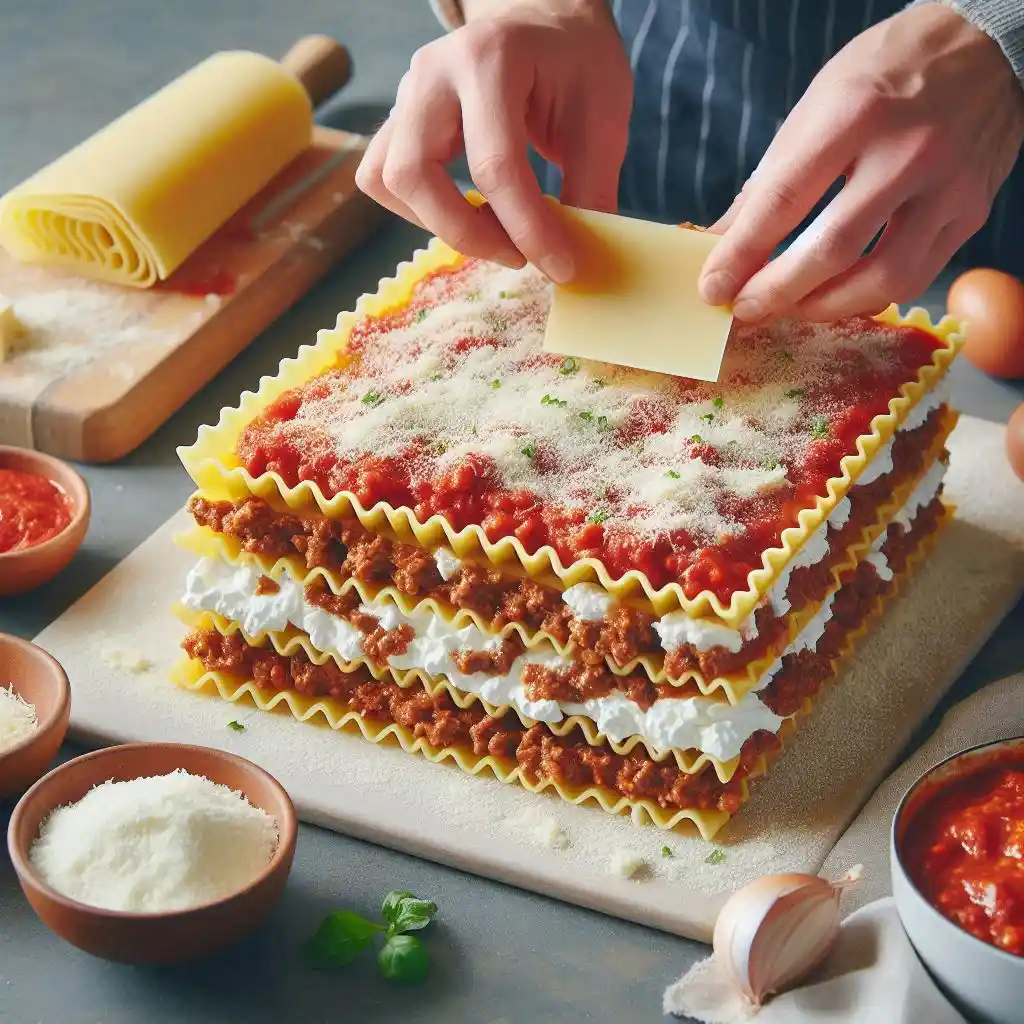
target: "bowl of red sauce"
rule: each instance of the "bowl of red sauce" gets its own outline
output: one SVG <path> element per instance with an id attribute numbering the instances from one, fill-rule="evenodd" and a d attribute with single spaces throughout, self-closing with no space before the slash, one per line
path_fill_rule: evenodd
<path id="1" fill-rule="evenodd" d="M 973 1017 L 999 1024 L 1017 1024 L 1024 1019 L 1024 737 L 970 748 L 936 765 L 912 786 L 897 809 L 892 826 L 890 855 L 894 900 L 905 930 L 921 961 L 954 1002 Z"/>
<path id="2" fill-rule="evenodd" d="M 23 448 L 0 446 L 0 597 L 26 592 L 50 580 L 68 564 L 81 545 L 87 531 L 90 514 L 89 491 L 82 477 L 68 464 L 50 456 Z"/>

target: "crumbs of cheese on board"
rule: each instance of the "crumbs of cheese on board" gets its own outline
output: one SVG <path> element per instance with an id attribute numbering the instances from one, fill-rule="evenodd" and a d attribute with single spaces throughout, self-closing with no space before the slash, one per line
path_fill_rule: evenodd
<path id="1" fill-rule="evenodd" d="M 629 879 L 636 878 L 642 874 L 647 866 L 643 857 L 629 850 L 617 850 L 612 855 L 609 862 L 609 871 L 613 874 Z"/>
<path id="2" fill-rule="evenodd" d="M 33 704 L 25 700 L 10 686 L 4 687 L 0 686 L 0 754 L 11 749 L 32 734 L 38 727 L 36 710 Z"/>
<path id="3" fill-rule="evenodd" d="M 104 662 L 112 667 L 121 668 L 138 673 L 147 672 L 153 668 L 153 662 L 144 655 L 138 648 L 110 643 L 101 648 L 100 656 Z"/>

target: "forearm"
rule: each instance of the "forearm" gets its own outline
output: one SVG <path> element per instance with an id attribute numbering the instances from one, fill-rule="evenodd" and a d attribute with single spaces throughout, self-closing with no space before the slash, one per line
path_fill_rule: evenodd
<path id="1" fill-rule="evenodd" d="M 1024 87 L 1024 2 L 1020 0 L 913 0 L 912 6 L 930 2 L 939 2 L 951 8 L 972 24 L 986 33 L 998 43 L 1017 77 Z"/>

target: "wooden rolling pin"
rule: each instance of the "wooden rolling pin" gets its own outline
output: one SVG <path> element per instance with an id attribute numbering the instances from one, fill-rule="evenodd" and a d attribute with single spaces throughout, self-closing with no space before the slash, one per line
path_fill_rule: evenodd
<path id="1" fill-rule="evenodd" d="M 353 66 L 347 49 L 325 35 L 302 38 L 280 62 L 250 52 L 226 52 L 213 55 L 0 198 L 0 243 L 21 262 L 68 266 L 79 274 L 143 289 L 170 275 L 198 247 L 311 143 L 314 107 L 347 82 Z"/>

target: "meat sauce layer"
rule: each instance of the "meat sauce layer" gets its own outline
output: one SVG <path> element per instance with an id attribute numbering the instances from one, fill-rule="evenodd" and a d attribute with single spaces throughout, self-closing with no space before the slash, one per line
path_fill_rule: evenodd
<path id="1" fill-rule="evenodd" d="M 591 747 L 579 726 L 558 737 L 540 722 L 526 728 L 513 713 L 491 717 L 479 703 L 461 710 L 445 690 L 432 695 L 418 684 L 405 689 L 392 682 L 374 680 L 366 669 L 344 673 L 332 659 L 318 666 L 301 651 L 286 657 L 271 649 L 250 647 L 238 632 L 226 637 L 215 630 L 196 630 L 182 644 L 189 656 L 200 661 L 205 669 L 248 680 L 267 691 L 295 690 L 307 697 L 332 697 L 375 722 L 396 722 L 437 748 L 458 747 L 520 765 L 529 780 L 549 779 L 571 787 L 597 786 L 633 800 L 647 799 L 666 809 L 700 808 L 736 812 L 743 800 L 742 780 L 754 769 L 760 756 L 779 750 L 779 737 L 765 731 L 756 732 L 742 747 L 738 768 L 729 783 L 721 783 L 713 769 L 690 775 L 680 770 L 673 761 L 657 762 L 639 745 L 627 755 L 617 754 L 607 742 Z M 779 715 L 795 714 L 807 697 L 813 697 L 832 674 L 831 660 L 842 648 L 847 634 L 858 627 L 874 606 L 875 598 L 889 589 L 870 563 L 862 563 L 848 578 L 837 595 L 833 615 L 815 652 L 801 652 L 783 659 L 782 668 L 760 696 Z M 920 514 L 911 533 L 895 528 L 886 551 L 895 572 L 903 568 L 918 539 L 935 529 L 942 507 L 937 500 Z M 680 688 L 669 688 L 663 695 L 680 696 Z"/>
<path id="2" fill-rule="evenodd" d="M 607 658 L 621 668 L 643 655 L 659 657 L 664 653 L 653 627 L 657 616 L 638 608 L 616 603 L 602 622 L 577 619 L 556 590 L 529 579 L 506 576 L 492 566 L 463 561 L 448 581 L 443 580 L 431 553 L 417 546 L 396 542 L 368 531 L 355 519 L 337 520 L 281 514 L 259 499 L 251 498 L 239 503 L 213 502 L 196 495 L 187 506 L 197 524 L 236 539 L 245 551 L 271 558 L 300 556 L 308 569 L 324 568 L 341 581 L 353 578 L 373 586 L 390 586 L 419 601 L 430 597 L 455 609 L 476 612 L 496 633 L 511 622 L 549 635 L 562 644 L 573 643 L 576 659 L 600 670 Z M 851 515 L 842 530 L 831 532 L 829 556 L 817 564 L 796 569 L 790 579 L 786 594 L 795 612 L 821 601 L 832 584 L 832 569 L 846 557 L 846 548 L 876 519 L 878 507 L 889 499 L 893 491 L 923 471 L 925 457 L 944 425 L 943 410 L 936 411 L 919 429 L 899 434 L 893 445 L 893 471 L 850 492 Z M 786 621 L 764 606 L 756 611 L 757 636 L 734 653 L 722 645 L 703 651 L 688 643 L 665 655 L 665 672 L 673 680 L 696 671 L 707 679 L 741 673 L 746 666 L 779 647 L 786 632 Z M 307 597 L 329 610 L 331 592 L 324 583 L 307 591 Z"/>

